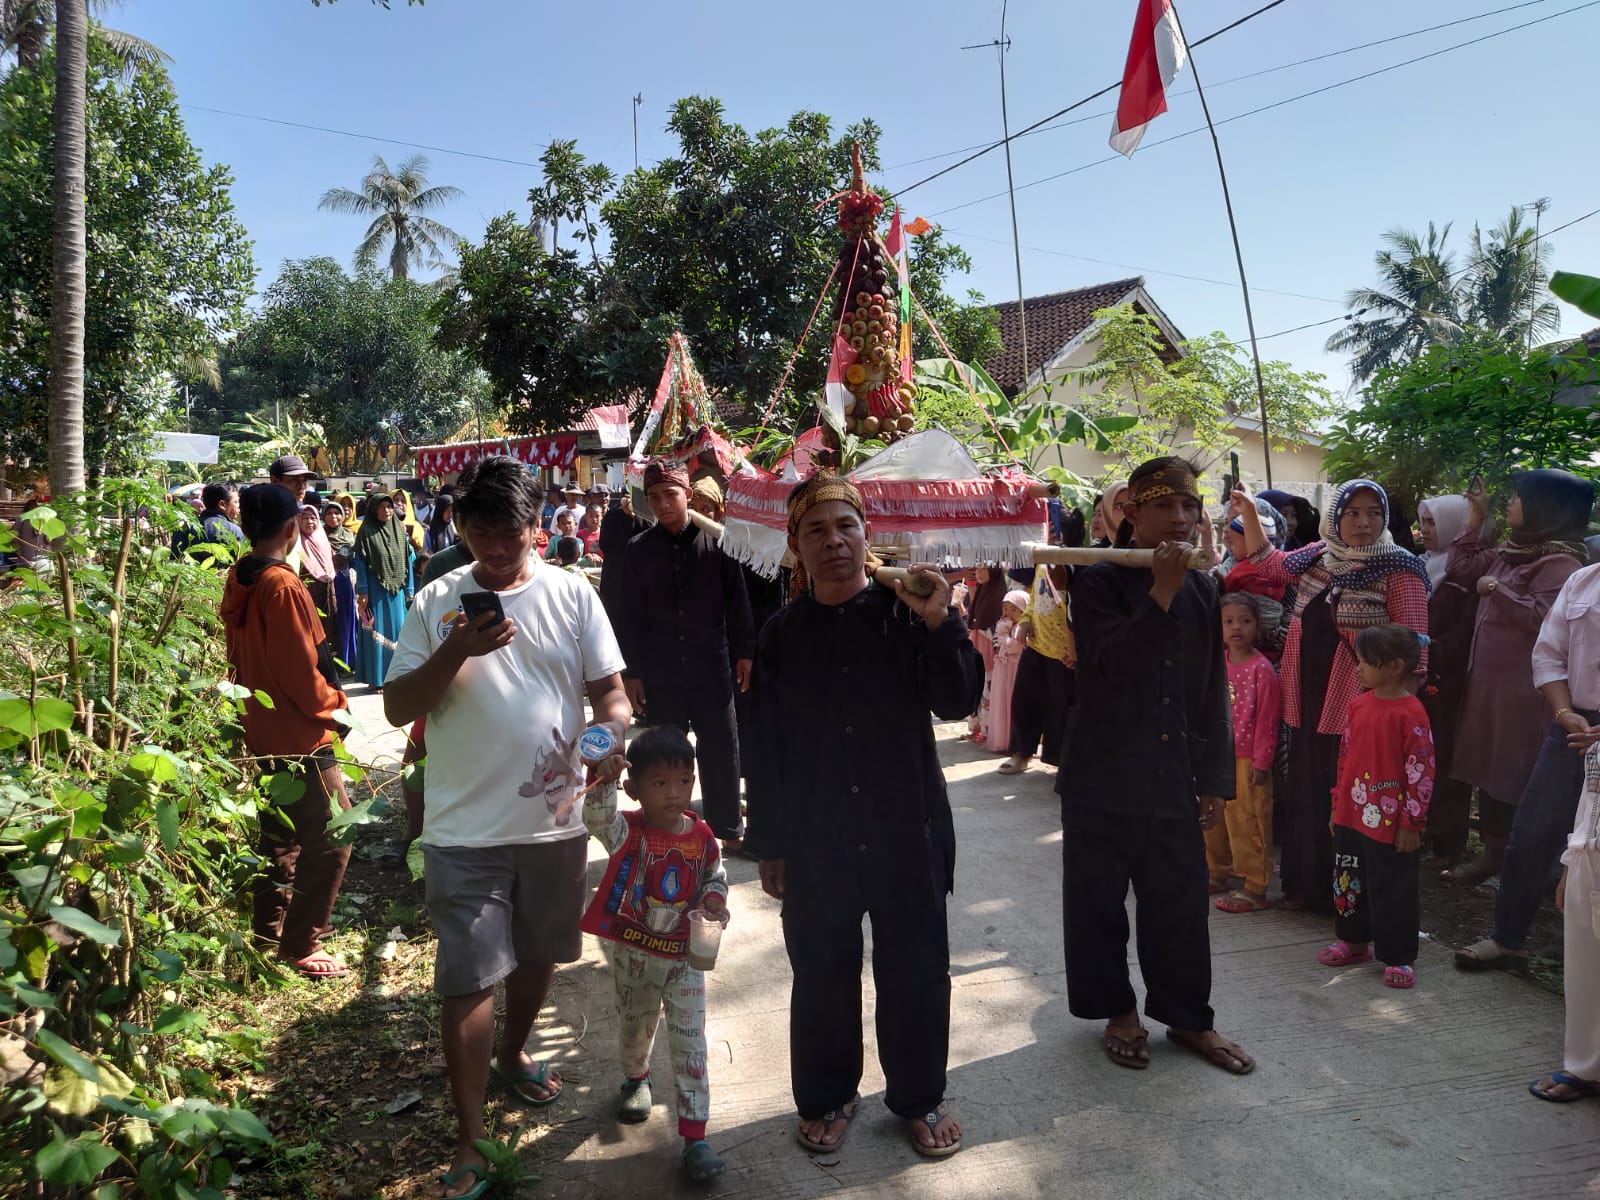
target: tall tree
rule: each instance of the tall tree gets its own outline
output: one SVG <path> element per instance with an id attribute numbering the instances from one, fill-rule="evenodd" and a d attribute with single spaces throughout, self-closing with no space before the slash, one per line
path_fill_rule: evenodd
<path id="1" fill-rule="evenodd" d="M 1485 237 L 1475 223 L 1472 231 L 1469 256 L 1470 265 L 1460 287 L 1466 299 L 1467 321 L 1493 336 L 1523 349 L 1560 329 L 1559 309 L 1548 293 L 1550 249 L 1524 221 L 1522 210 L 1513 206 L 1504 220 Z"/>
<path id="2" fill-rule="evenodd" d="M 84 489 L 84 436 L 83 421 L 86 268 L 85 167 L 87 144 L 86 85 L 88 50 L 88 18 L 86 0 L 60 0 L 57 8 L 52 170 L 52 275 L 49 350 L 49 458 L 51 493 L 59 496 Z"/>
<path id="3" fill-rule="evenodd" d="M 360 271 L 375 265 L 385 245 L 389 244 L 389 267 L 395 280 L 407 279 L 411 265 L 422 266 L 442 259 L 444 251 L 462 240 L 453 230 L 425 215 L 462 196 L 460 189 L 446 185 L 429 186 L 427 175 L 429 161 L 424 155 L 412 155 L 392 171 L 382 156 L 374 156 L 373 168 L 363 180 L 359 192 L 344 188 L 329 188 L 320 199 L 320 209 L 373 217 L 354 259 Z"/>
<path id="4" fill-rule="evenodd" d="M 51 29 L 56 21 L 57 0 L 0 0 L 0 63 L 13 54 L 21 68 L 37 70 Z M 126 32 L 99 26 L 94 35 L 114 52 L 129 71 L 146 64 L 163 64 L 172 61 L 159 47 Z M 114 5 L 118 0 L 90 0 L 88 8 L 91 13 L 101 14 Z"/>
<path id="5" fill-rule="evenodd" d="M 1383 368 L 1398 361 L 1415 358 L 1432 345 L 1452 344 L 1459 338 L 1462 326 L 1462 299 L 1455 284 L 1453 256 L 1445 249 L 1451 225 L 1439 229 L 1430 221 L 1425 240 L 1412 231 L 1397 227 L 1382 235 L 1386 246 L 1374 256 L 1379 281 L 1376 287 L 1359 287 L 1346 294 L 1346 305 L 1356 316 L 1326 341 L 1328 352 L 1352 354 L 1351 374 L 1358 383 L 1370 379 Z"/>

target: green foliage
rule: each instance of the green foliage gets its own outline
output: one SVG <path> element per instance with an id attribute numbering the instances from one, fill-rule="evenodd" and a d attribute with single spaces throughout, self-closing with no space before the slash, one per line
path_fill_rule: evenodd
<path id="1" fill-rule="evenodd" d="M 88 124 L 86 217 L 88 287 L 85 342 L 85 458 L 92 472 L 124 468 L 138 459 L 142 433 L 171 398 L 169 372 L 240 320 L 254 273 L 248 240 L 229 199 L 230 173 L 223 166 L 205 167 L 184 129 L 169 78 L 159 66 L 149 63 L 125 79 L 121 59 L 97 38 L 91 39 L 87 91 Z M 47 460 L 47 382 L 51 289 L 53 51 L 47 51 L 40 70 L 13 70 L 0 83 L 0 461 L 41 465 Z"/>
<path id="2" fill-rule="evenodd" d="M 1496 341 L 1430 349 L 1416 360 L 1384 369 L 1365 390 L 1361 405 L 1344 416 L 1327 435 L 1329 478 L 1369 477 L 1379 480 L 1411 512 L 1425 496 L 1464 491 L 1475 474 L 1483 476 L 1492 490 L 1504 491 L 1512 471 L 1532 467 L 1561 467 L 1589 476 L 1600 474 L 1592 463 L 1600 447 L 1600 409 L 1557 401 L 1569 389 L 1594 387 L 1593 361 L 1539 350 L 1525 352 Z"/>
<path id="3" fill-rule="evenodd" d="M 1589 316 L 1600 317 L 1600 279 L 1593 276 L 1558 271 L 1551 277 L 1550 288 L 1555 295 L 1578 308 Z"/>
<path id="4" fill-rule="evenodd" d="M 247 1031 L 214 1027 L 201 1011 L 206 1002 L 265 965 L 240 934 L 241 903 L 257 865 L 237 848 L 254 844 L 259 803 L 251 764 L 236 741 L 243 690 L 228 683 L 217 621 L 221 573 L 170 555 L 169 533 L 185 515 L 152 487 L 112 480 L 98 493 L 85 493 L 29 514 L 40 531 L 59 540 L 49 559 L 15 572 L 22 585 L 0 596 L 8 653 L 0 658 L 0 1033 L 0 1193 L 17 1194 L 34 1178 L 57 1194 L 105 1178 L 117 1192 L 167 1199 L 218 1195 L 231 1177 L 233 1152 L 259 1153 L 272 1137 L 253 1115 L 233 1105 L 204 1065 L 249 1051 Z"/>
<path id="5" fill-rule="evenodd" d="M 320 425 L 333 449 L 354 448 L 359 463 L 371 463 L 392 447 L 440 442 L 461 424 L 485 396 L 485 382 L 470 360 L 435 344 L 434 291 L 416 282 L 366 273 L 351 278 L 329 257 L 289 261 L 264 298 L 261 310 L 226 353 L 225 361 L 229 402 L 251 411 L 278 404 L 297 422 Z"/>

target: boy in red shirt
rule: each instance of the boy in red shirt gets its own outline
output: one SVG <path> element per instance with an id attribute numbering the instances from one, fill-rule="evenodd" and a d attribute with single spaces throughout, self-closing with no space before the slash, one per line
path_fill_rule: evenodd
<path id="1" fill-rule="evenodd" d="M 625 1075 L 616 1113 L 623 1123 L 643 1123 L 653 1108 L 648 1072 L 657 1026 L 665 1008 L 670 1051 L 677 1084 L 678 1129 L 683 1139 L 681 1162 L 690 1179 L 704 1183 L 722 1174 L 726 1165 L 705 1139 L 710 1104 L 705 1029 L 706 975 L 687 961 L 691 911 L 699 909 L 727 923 L 727 880 L 716 835 L 690 808 L 695 776 L 694 751 L 684 732 L 663 724 L 643 732 L 628 747 L 629 771 L 625 791 L 642 806 L 635 812 L 618 812 L 615 783 L 601 785 L 589 793 L 584 806 L 584 824 L 612 856 L 580 928 L 607 941 L 617 999 L 621 1064 Z"/>
<path id="2" fill-rule="evenodd" d="M 1224 822 L 1206 831 L 1208 861 L 1213 881 L 1225 882 L 1233 873 L 1241 877 L 1243 887 L 1217 899 L 1214 907 L 1226 913 L 1246 913 L 1268 909 L 1267 892 L 1272 873 L 1272 772 L 1281 721 L 1281 697 L 1276 670 L 1258 647 L 1262 634 L 1258 597 L 1245 591 L 1223 595 L 1220 606 L 1232 715 L 1236 772 L 1236 795 L 1226 804 Z"/>
<path id="3" fill-rule="evenodd" d="M 1418 848 L 1434 786 L 1435 760 L 1430 724 L 1423 706 L 1406 685 L 1421 659 L 1423 640 L 1410 628 L 1388 624 L 1360 630 L 1355 640 L 1360 681 L 1368 689 L 1350 702 L 1333 799 L 1335 927 L 1339 939 L 1319 953 L 1319 962 L 1338 968 L 1379 958 L 1386 964 L 1384 985 L 1403 989 L 1415 986 L 1413 965 L 1418 945 Z"/>

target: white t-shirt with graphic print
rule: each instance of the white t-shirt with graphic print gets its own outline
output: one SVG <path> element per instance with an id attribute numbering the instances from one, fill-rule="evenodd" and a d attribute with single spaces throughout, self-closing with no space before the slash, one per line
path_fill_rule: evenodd
<path id="1" fill-rule="evenodd" d="M 586 579 L 535 560 L 531 580 L 521 587 L 497 593 L 506 615 L 518 628 L 514 642 L 487 655 L 468 658 L 426 722 L 424 845 L 477 847 L 542 842 L 586 836 L 578 794 L 584 778 L 576 743 L 584 728 L 584 685 L 622 671 L 625 663 L 596 591 Z M 420 667 L 443 643 L 459 613 L 461 594 L 484 590 L 468 565 L 448 573 L 419 591 L 403 625 L 387 678 L 391 680 Z"/>

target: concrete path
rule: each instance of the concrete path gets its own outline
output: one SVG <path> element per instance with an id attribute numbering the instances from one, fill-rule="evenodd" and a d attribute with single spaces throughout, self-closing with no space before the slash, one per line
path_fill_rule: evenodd
<path id="1" fill-rule="evenodd" d="M 815 1159 L 796 1146 L 788 1073 L 789 975 L 776 904 L 761 893 L 753 862 L 730 862 L 732 921 L 717 969 L 708 976 L 713 1142 L 730 1166 L 710 1195 L 780 1200 L 827 1196 L 1170 1198 L 1225 1197 L 1231 1200 L 1362 1197 L 1600 1197 L 1600 1101 L 1554 1106 L 1528 1096 L 1526 1082 L 1560 1063 L 1563 1013 L 1560 998 L 1506 975 L 1457 973 L 1446 948 L 1424 942 L 1414 992 L 1385 990 L 1373 966 L 1330 972 L 1314 956 L 1332 936 L 1321 920 L 1283 912 L 1211 917 L 1217 1022 L 1259 1059 L 1254 1075 L 1237 1080 L 1168 1044 L 1155 1026 L 1149 1071 L 1116 1068 L 1101 1054 L 1100 1025 L 1076 1020 L 1067 1011 L 1061 944 L 1059 814 L 1048 768 L 1007 779 L 994 773 L 999 758 L 958 741 L 959 725 L 939 731 L 958 834 L 957 889 L 949 908 L 953 983 L 949 1100 L 966 1128 L 965 1151 L 943 1162 L 924 1162 L 908 1146 L 902 1124 L 884 1109 L 871 1020 L 874 999 L 869 969 L 862 980 L 867 1032 L 864 1108 L 841 1152 Z M 664 1032 L 654 1065 L 657 1107 L 648 1125 L 622 1128 L 609 1115 L 618 1076 L 611 982 L 592 941 L 582 962 L 562 969 L 533 1050 L 559 1060 L 569 1096 L 530 1139 L 544 1177 L 527 1194 L 568 1198 L 703 1195 L 680 1176 Z M 385 729 L 376 697 L 357 697 L 354 705 L 369 731 L 358 750 L 397 758 L 399 734 Z M 602 857 L 591 853 L 591 883 L 597 883 Z"/>

